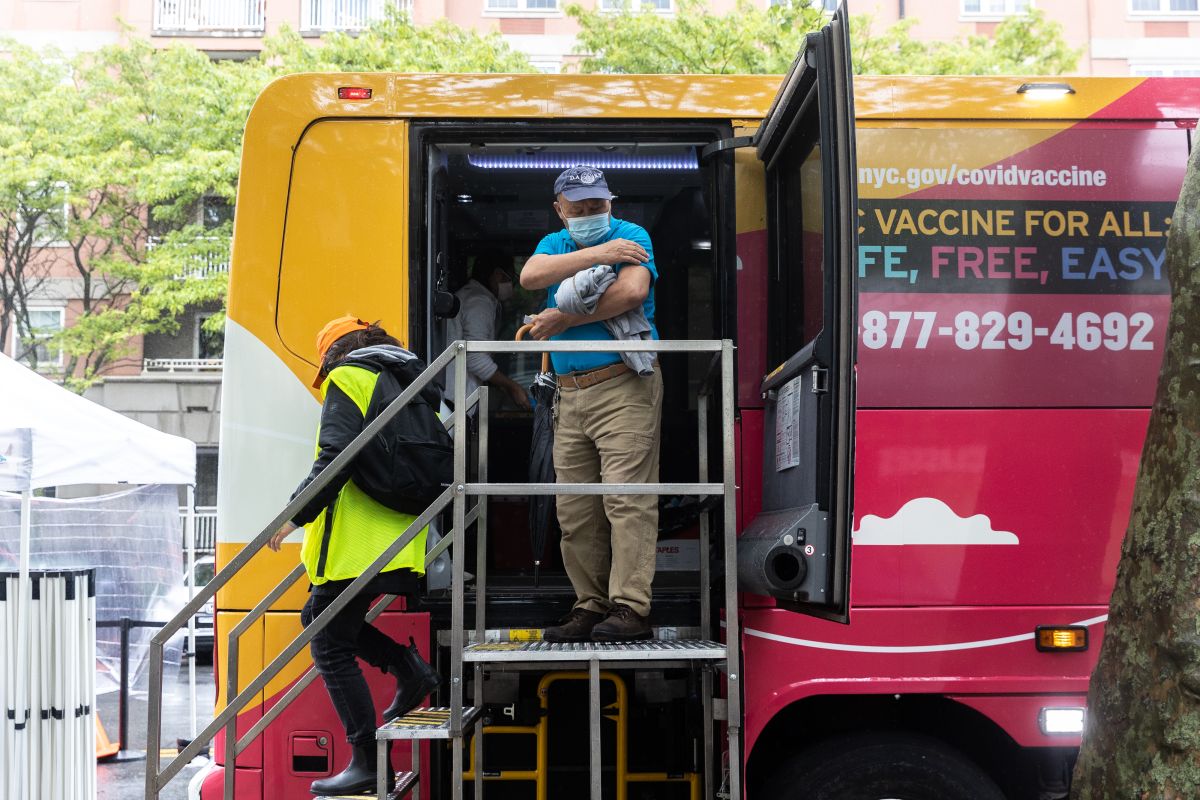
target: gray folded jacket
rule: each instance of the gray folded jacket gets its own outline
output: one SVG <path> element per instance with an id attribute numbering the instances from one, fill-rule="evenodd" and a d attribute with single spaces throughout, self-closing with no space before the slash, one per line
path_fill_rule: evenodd
<path id="1" fill-rule="evenodd" d="M 557 307 L 564 312 L 577 315 L 589 315 L 593 313 L 602 295 L 616 280 L 616 272 L 611 265 L 597 265 L 578 272 L 561 283 L 555 294 Z M 603 322 L 615 340 L 626 341 L 649 340 L 653 338 L 651 326 L 644 313 L 643 306 L 639 306 Z M 653 367 L 657 354 L 653 352 L 625 352 L 621 354 L 622 362 L 640 375 L 645 376 L 653 375 Z"/>

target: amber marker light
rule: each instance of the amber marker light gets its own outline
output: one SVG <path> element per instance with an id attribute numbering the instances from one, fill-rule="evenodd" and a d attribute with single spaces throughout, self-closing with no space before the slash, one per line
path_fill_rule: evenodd
<path id="1" fill-rule="evenodd" d="M 1032 99 L 1057 99 L 1076 92 L 1070 84 L 1062 82 L 1035 82 L 1033 83 L 1024 83 L 1017 89 L 1017 93 Z"/>
<path id="2" fill-rule="evenodd" d="M 1035 631 L 1035 642 L 1038 650 L 1044 652 L 1069 652 L 1086 650 L 1088 645 L 1088 632 L 1086 628 L 1081 626 L 1038 626 Z"/>
<path id="3" fill-rule="evenodd" d="M 372 96 L 372 89 L 368 87 L 338 87 L 338 98 L 344 100 L 369 100 Z"/>

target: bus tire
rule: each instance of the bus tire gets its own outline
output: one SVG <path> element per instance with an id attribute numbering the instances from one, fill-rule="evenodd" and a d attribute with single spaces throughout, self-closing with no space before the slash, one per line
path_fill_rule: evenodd
<path id="1" fill-rule="evenodd" d="M 888 732 L 842 736 L 822 742 L 788 759 L 767 779 L 762 796 L 753 800 L 1005 800 L 1005 795 L 988 775 L 973 762 L 940 740 L 918 734 Z"/>

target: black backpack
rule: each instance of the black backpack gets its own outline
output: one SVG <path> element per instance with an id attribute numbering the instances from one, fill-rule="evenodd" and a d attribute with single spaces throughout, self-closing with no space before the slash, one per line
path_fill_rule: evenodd
<path id="1" fill-rule="evenodd" d="M 395 415 L 355 458 L 351 479 L 372 499 L 393 510 L 412 515 L 421 514 L 453 480 L 453 439 L 435 412 L 441 398 L 435 386 L 427 386 Z M 346 362 L 378 372 L 378 378 L 364 418 L 364 427 L 374 421 L 425 368 L 425 364 L 415 357 L 401 363 L 371 359 L 356 360 L 353 356 Z"/>

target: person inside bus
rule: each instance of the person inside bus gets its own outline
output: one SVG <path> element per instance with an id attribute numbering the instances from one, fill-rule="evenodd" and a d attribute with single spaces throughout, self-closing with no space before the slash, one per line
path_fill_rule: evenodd
<path id="1" fill-rule="evenodd" d="M 658 276 L 649 235 L 641 226 L 611 216 L 611 195 L 603 171 L 583 164 L 563 171 L 555 181 L 553 206 L 565 227 L 544 237 L 519 274 L 524 289 L 548 289 L 547 308 L 532 319 L 532 338 L 566 340 L 614 340 L 606 322 L 631 312 L 646 319 L 654 339 L 654 286 Z M 569 614 L 543 633 L 546 641 L 617 641 L 650 638 L 651 587 L 655 566 L 659 506 L 655 495 L 558 495 L 557 512 L 562 534 L 561 548 L 565 566 L 578 600 Z M 662 375 L 655 361 L 641 375 L 614 352 L 551 353 L 560 389 L 554 412 L 556 421 L 553 454 L 557 480 L 564 483 L 637 483 L 658 481 L 662 386 Z M 561 283 L 597 265 L 610 265 L 617 275 L 588 316 L 562 313 L 555 298 Z"/>
<path id="2" fill-rule="evenodd" d="M 425 535 L 419 535 L 409 544 L 311 640 L 310 648 L 315 668 L 320 674 L 352 748 L 351 762 L 340 774 L 312 782 L 311 791 L 318 795 L 354 794 L 375 788 L 377 712 L 357 658 L 397 678 L 397 689 L 391 705 L 383 712 L 384 723 L 409 712 L 440 683 L 437 673 L 421 657 L 412 641 L 404 647 L 364 620 L 371 603 L 382 594 L 413 595 L 419 591 L 419 578 L 424 573 Z M 332 481 L 289 522 L 284 523 L 267 544 L 278 552 L 285 537 L 299 527 L 305 527 L 301 556 L 311 584 L 309 597 L 301 612 L 301 622 L 306 627 L 340 595 L 416 518 L 383 506 L 366 495 L 345 472 Z M 415 358 L 380 326 L 349 316 L 330 321 L 317 336 L 320 369 L 313 385 L 323 396 L 316 458 L 310 471 L 292 495 L 293 500 L 360 433 L 379 371 L 393 361 Z"/>
<path id="3" fill-rule="evenodd" d="M 503 303 L 511 298 L 513 293 L 512 261 L 499 251 L 488 251 L 476 257 L 470 279 L 455 293 L 460 302 L 460 312 L 448 320 L 447 341 L 464 340 L 469 341 L 496 340 L 498 333 Z M 531 406 L 526 390 L 499 368 L 491 354 L 472 352 L 467 355 L 467 383 L 465 393 L 468 397 L 480 385 L 485 384 L 502 390 L 516 407 L 528 411 Z M 446 369 L 446 402 L 452 406 L 455 395 L 454 365 Z"/>

